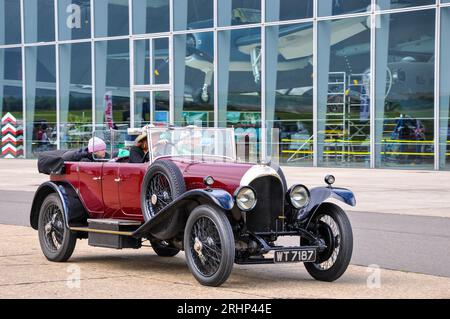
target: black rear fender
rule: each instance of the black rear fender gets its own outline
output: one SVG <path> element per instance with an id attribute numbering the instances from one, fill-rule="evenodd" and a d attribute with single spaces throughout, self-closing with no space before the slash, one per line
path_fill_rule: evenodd
<path id="1" fill-rule="evenodd" d="M 201 205 L 209 205 L 222 210 L 231 218 L 232 214 L 231 211 L 234 205 L 233 197 L 227 192 L 223 190 L 217 189 L 206 190 L 202 189 L 197 189 L 186 192 L 162 210 L 155 216 L 144 224 L 136 231 L 132 235 L 138 238 L 153 237 L 162 240 L 166 240 L 171 239 L 184 230 L 185 225 L 190 213 L 197 207 Z"/>
<path id="2" fill-rule="evenodd" d="M 77 193 L 71 184 L 61 182 L 46 182 L 41 185 L 36 192 L 34 197 L 30 214 L 30 224 L 33 229 L 38 230 L 38 223 L 41 206 L 47 196 L 55 192 L 60 198 L 63 208 L 67 227 L 78 227 L 87 226 L 88 214 L 80 200 Z"/>

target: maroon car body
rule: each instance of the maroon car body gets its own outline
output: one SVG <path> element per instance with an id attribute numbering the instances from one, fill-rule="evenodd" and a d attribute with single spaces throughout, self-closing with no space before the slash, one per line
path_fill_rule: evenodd
<path id="1" fill-rule="evenodd" d="M 141 248 L 143 241 L 148 240 L 157 254 L 166 257 L 175 256 L 179 251 L 184 250 L 189 268 L 197 280 L 204 285 L 217 286 L 223 283 L 230 274 L 233 264 L 273 264 L 291 262 L 303 262 L 311 275 L 318 280 L 332 281 L 338 279 L 345 271 L 350 261 L 353 243 L 351 227 L 344 210 L 326 200 L 333 198 L 350 205 L 356 205 L 353 193 L 346 189 L 333 187 L 334 176 L 326 176 L 327 186 L 310 189 L 303 185 L 296 184 L 289 188 L 281 168 L 269 163 L 257 164 L 241 163 L 232 157 L 211 155 L 223 146 L 234 151 L 235 143 L 231 137 L 230 145 L 220 144 L 223 136 L 209 132 L 210 136 L 218 139 L 203 143 L 192 128 L 177 137 L 184 140 L 189 134 L 200 148 L 214 146 L 212 154 L 172 155 L 150 156 L 150 163 L 130 164 L 127 157 L 95 162 L 65 162 L 63 171 L 50 175 L 50 180 L 39 187 L 33 201 L 30 217 L 31 226 L 38 231 L 41 247 L 48 260 L 55 261 L 67 261 L 74 250 L 76 240 L 88 238 L 90 245 L 117 249 L 130 248 Z M 277 244 L 277 240 L 284 236 L 298 236 L 300 244 L 294 247 L 284 247 Z M 176 147 L 169 138 L 163 144 L 167 147 Z M 154 137 L 149 130 L 148 136 Z"/>
<path id="2" fill-rule="evenodd" d="M 73 186 L 80 198 L 90 217 L 102 219 L 111 218 L 118 219 L 144 221 L 141 209 L 140 197 L 135 195 L 140 193 L 143 180 L 150 163 L 136 164 L 123 163 L 116 160 L 111 162 L 70 162 L 66 163 L 65 175 L 52 175 L 50 181 L 58 183 L 67 183 Z M 232 163 L 220 161 L 192 162 L 183 158 L 167 157 L 158 160 L 169 160 L 176 164 L 182 173 L 185 181 L 187 190 L 201 189 L 205 187 L 203 180 L 205 176 L 213 176 L 215 181 L 214 188 L 219 188 L 233 194 L 240 185 L 241 177 L 254 165 L 242 163 Z"/>

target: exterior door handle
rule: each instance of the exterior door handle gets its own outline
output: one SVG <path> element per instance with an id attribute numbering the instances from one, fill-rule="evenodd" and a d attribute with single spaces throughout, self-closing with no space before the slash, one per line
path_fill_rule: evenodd
<path id="1" fill-rule="evenodd" d="M 116 183 L 120 183 L 121 182 L 121 178 L 119 178 L 121 177 L 117 178 L 114 180 Z"/>
<path id="2" fill-rule="evenodd" d="M 93 177 L 92 179 L 95 181 L 99 181 L 102 180 L 102 177 Z"/>

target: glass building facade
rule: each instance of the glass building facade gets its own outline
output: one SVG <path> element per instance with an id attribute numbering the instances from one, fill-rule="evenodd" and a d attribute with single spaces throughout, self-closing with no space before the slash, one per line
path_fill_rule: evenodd
<path id="1" fill-rule="evenodd" d="M 2 121 L 2 156 L 34 158 L 42 151 L 80 147 L 85 144 L 95 130 L 115 129 L 121 131 L 151 123 L 227 127 L 234 127 L 237 134 L 248 134 L 263 142 L 258 152 L 267 152 L 269 138 L 260 132 L 274 127 L 280 131 L 276 144 L 283 165 L 450 170 L 450 62 L 447 57 L 450 50 L 450 0 L 0 0 L 0 114 Z"/>

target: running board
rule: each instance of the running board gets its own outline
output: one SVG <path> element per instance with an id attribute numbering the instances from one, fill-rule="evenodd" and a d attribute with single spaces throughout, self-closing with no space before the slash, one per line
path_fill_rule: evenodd
<path id="1" fill-rule="evenodd" d="M 78 232 L 84 232 L 88 233 L 88 243 L 90 246 L 110 248 L 118 249 L 131 248 L 136 249 L 141 247 L 142 240 L 132 237 L 133 233 L 142 223 L 138 221 L 107 219 L 89 219 L 88 221 L 89 227 L 71 227 L 70 230 Z"/>

